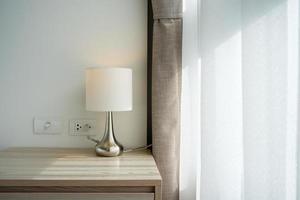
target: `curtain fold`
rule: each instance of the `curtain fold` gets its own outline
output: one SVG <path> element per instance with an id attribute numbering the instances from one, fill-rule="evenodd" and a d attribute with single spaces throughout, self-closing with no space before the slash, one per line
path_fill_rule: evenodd
<path id="1" fill-rule="evenodd" d="M 153 18 L 156 19 L 160 19 L 167 18 L 171 19 L 178 18 L 182 18 L 182 0 L 152 0 L 153 14 Z"/>
<path id="2" fill-rule="evenodd" d="M 300 17 L 299 0 L 189 0 L 185 2 L 183 17 L 183 79 L 181 149 L 181 171 L 180 196 L 182 200 L 295 200 L 300 197 L 297 193 L 297 175 L 300 167 L 296 168 L 299 161 L 298 145 L 299 119 L 299 51 L 300 39 L 299 23 Z"/>
<path id="3" fill-rule="evenodd" d="M 163 180 L 162 187 L 163 189 L 162 200 L 175 200 L 179 198 L 179 160 L 180 154 L 179 150 L 180 142 L 180 109 L 182 58 L 182 1 L 180 0 L 152 0 L 154 22 L 153 29 L 153 49 L 152 72 L 152 130 L 153 154 L 156 161 Z"/>

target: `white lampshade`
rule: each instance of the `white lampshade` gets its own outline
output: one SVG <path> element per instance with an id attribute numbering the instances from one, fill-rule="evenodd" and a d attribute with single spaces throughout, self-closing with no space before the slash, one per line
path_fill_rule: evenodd
<path id="1" fill-rule="evenodd" d="M 128 68 L 103 67 L 101 68 L 86 68 L 86 109 L 90 111 L 127 111 L 132 110 L 132 70 Z"/>

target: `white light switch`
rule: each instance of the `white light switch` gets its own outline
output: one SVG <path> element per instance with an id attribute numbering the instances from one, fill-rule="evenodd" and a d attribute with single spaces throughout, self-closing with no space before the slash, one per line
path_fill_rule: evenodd
<path id="1" fill-rule="evenodd" d="M 63 125 L 62 127 L 62 122 L 61 120 L 53 119 L 45 119 L 35 118 L 34 121 L 34 133 L 37 134 L 60 134 L 62 131 Z"/>

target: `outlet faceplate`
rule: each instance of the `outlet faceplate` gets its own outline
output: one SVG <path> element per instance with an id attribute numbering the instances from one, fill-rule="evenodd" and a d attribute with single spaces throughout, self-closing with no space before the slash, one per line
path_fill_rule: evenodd
<path id="1" fill-rule="evenodd" d="M 58 119 L 39 118 L 34 118 L 34 134 L 38 134 L 53 135 L 61 134 L 63 130 L 63 125 L 62 120 Z"/>
<path id="2" fill-rule="evenodd" d="M 69 121 L 69 133 L 70 135 L 79 136 L 92 135 L 96 135 L 96 120 L 94 119 L 73 119 Z"/>

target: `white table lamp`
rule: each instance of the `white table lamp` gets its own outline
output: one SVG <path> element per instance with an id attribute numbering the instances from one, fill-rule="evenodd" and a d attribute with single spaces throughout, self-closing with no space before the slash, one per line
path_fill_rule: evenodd
<path id="1" fill-rule="evenodd" d="M 89 138 L 89 139 L 97 143 L 95 148 L 97 155 L 104 156 L 117 156 L 123 153 L 123 147 L 116 139 L 114 134 L 113 123 L 113 111 L 128 111 L 132 110 L 132 70 L 128 68 L 103 67 L 101 68 L 86 68 L 86 110 L 91 111 L 106 112 L 106 120 L 104 136 L 100 141 L 95 139 Z"/>

